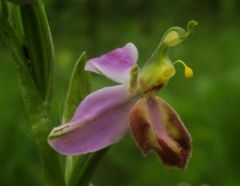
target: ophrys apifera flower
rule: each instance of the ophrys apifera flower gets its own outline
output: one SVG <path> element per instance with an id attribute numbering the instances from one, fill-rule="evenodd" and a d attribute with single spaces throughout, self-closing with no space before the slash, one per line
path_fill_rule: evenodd
<path id="1" fill-rule="evenodd" d="M 78 107 L 71 121 L 63 124 L 53 129 L 49 136 L 49 142 L 52 147 L 61 154 L 70 155 L 75 155 L 84 154 L 97 151 L 110 145 L 116 142 L 125 135 L 130 128 L 136 142 L 143 153 L 146 154 L 150 151 L 155 151 L 162 161 L 165 166 L 184 168 L 191 154 L 191 138 L 189 133 L 178 115 L 170 105 L 155 94 L 175 75 L 175 69 L 174 65 L 178 63 L 183 65 L 185 69 L 185 78 L 192 78 L 193 72 L 181 59 L 174 62 L 169 59 L 168 52 L 169 48 L 177 45 L 190 36 L 194 27 L 197 23 L 194 21 L 190 21 L 186 31 L 179 27 L 173 27 L 168 30 L 163 37 L 158 47 L 142 69 L 137 66 L 138 52 L 134 44 L 129 43 L 122 48 L 116 49 L 101 56 L 88 60 L 85 66 L 85 70 L 103 75 L 119 84 L 115 86 L 103 88 L 92 93 L 83 100 Z"/>

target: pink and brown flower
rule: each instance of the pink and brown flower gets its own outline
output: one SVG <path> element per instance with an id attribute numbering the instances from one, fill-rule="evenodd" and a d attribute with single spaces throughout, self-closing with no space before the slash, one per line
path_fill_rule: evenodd
<path id="1" fill-rule="evenodd" d="M 169 48 L 178 44 L 190 36 L 193 26 L 197 22 L 191 22 L 186 31 L 179 27 L 173 27 L 167 31 L 157 49 L 143 68 L 137 68 L 138 52 L 134 44 L 129 43 L 122 48 L 118 48 L 99 57 L 91 59 L 85 64 L 85 70 L 103 75 L 119 84 L 115 86 L 103 88 L 87 96 L 79 105 L 71 121 L 63 124 L 53 129 L 49 136 L 49 144 L 57 151 L 62 154 L 69 155 L 76 155 L 94 152 L 116 143 L 120 139 L 130 130 L 138 146 L 145 155 L 152 150 L 159 156 L 165 166 L 184 168 L 187 164 L 188 160 L 191 155 L 191 138 L 189 133 L 178 115 L 165 100 L 155 95 L 169 80 L 175 73 L 174 64 L 177 62 L 183 64 L 185 68 L 185 76 L 188 78 L 192 76 L 192 70 L 184 63 L 180 59 L 173 64 L 168 56 L 167 52 Z"/>

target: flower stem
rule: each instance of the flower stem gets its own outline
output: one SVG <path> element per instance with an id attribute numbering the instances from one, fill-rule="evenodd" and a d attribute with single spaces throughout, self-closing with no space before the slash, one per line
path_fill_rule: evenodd
<path id="1" fill-rule="evenodd" d="M 107 152 L 109 148 L 106 148 L 104 149 L 94 153 L 91 153 L 86 159 L 83 163 L 82 166 L 81 171 L 77 180 L 76 181 L 76 182 L 68 186 L 88 186 L 95 171 L 98 165 L 104 156 Z"/>
<path id="2" fill-rule="evenodd" d="M 33 77 L 31 66 L 29 68 L 29 63 L 33 63 L 24 50 L 24 44 L 18 33 L 13 28 L 8 21 L 6 16 L 0 15 L 0 39 L 7 47 L 11 53 L 16 64 L 19 83 L 21 91 L 27 112 L 30 122 L 30 126 L 32 130 L 32 135 L 38 148 L 39 153 L 42 167 L 42 171 L 43 179 L 44 186 L 65 186 L 63 177 L 58 160 L 58 155 L 50 147 L 47 142 L 47 136 L 49 132 L 52 127 L 51 115 L 50 110 L 50 103 L 44 100 L 35 79 Z M 38 35 L 32 34 L 32 37 L 38 37 Z M 37 51 L 42 53 L 42 50 Z M 49 44 L 52 41 L 48 41 Z M 47 92 L 44 89 L 43 92 Z M 39 17 L 40 19 L 44 17 Z"/>
<path id="3" fill-rule="evenodd" d="M 21 17 L 24 31 L 26 40 L 26 48 L 29 55 L 29 59 L 31 63 L 33 78 L 40 93 L 43 98 L 48 100 L 51 96 L 52 83 L 53 67 L 53 63 L 55 59 L 54 49 L 52 39 L 48 22 L 43 5 L 42 0 L 38 0 L 31 3 L 20 6 Z"/>
<path id="4" fill-rule="evenodd" d="M 66 159 L 65 179 L 67 186 L 75 186 L 79 179 L 81 170 L 82 169 L 84 164 L 87 160 L 89 157 L 89 153 L 88 155 L 78 156 L 67 156 Z"/>
<path id="5" fill-rule="evenodd" d="M 84 98 L 86 96 L 90 93 L 90 85 L 88 75 L 88 73 L 84 71 L 84 66 L 87 59 L 84 51 L 79 58 L 73 70 L 65 100 L 62 122 L 64 123 L 72 119 L 72 117 L 79 104 Z M 88 185 L 93 174 L 98 164 L 104 155 L 108 151 L 105 149 L 94 153 L 78 156 L 67 156 L 66 159 L 65 175 L 65 179 L 67 186 L 81 186 Z"/>

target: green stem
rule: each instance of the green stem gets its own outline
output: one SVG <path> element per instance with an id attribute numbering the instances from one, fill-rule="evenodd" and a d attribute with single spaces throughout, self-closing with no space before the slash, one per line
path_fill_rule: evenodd
<path id="1" fill-rule="evenodd" d="M 0 16 L 0 40 L 7 46 L 11 53 L 16 64 L 20 87 L 23 98 L 25 105 L 29 118 L 32 131 L 32 135 L 37 145 L 39 151 L 42 167 L 42 171 L 44 183 L 45 186 L 63 186 L 65 185 L 63 177 L 58 160 L 58 156 L 50 147 L 47 142 L 47 136 L 51 128 L 50 109 L 49 104 L 45 101 L 41 97 L 38 89 L 32 77 L 31 70 L 28 65 L 28 58 L 24 52 L 23 47 L 21 40 L 10 25 L 6 17 Z"/>
<path id="2" fill-rule="evenodd" d="M 0 39 L 8 48 L 12 55 L 17 66 L 17 68 L 21 68 L 28 77 L 29 78 L 31 79 L 32 78 L 28 75 L 31 73 L 29 73 L 30 71 L 25 60 L 25 56 L 23 51 L 22 44 L 17 36 L 17 35 L 9 24 L 5 17 L 1 16 L 0 17 Z"/>
<path id="3" fill-rule="evenodd" d="M 90 154 L 86 154 L 88 155 L 78 156 L 67 156 L 66 163 L 65 178 L 67 185 L 68 186 L 74 186 L 78 182 L 80 175 L 81 169 L 82 169 L 84 164 L 88 159 Z"/>
<path id="4" fill-rule="evenodd" d="M 104 149 L 94 153 L 90 154 L 84 162 L 83 162 L 80 174 L 79 174 L 78 178 L 75 183 L 74 183 L 70 185 L 69 183 L 69 186 L 88 186 L 91 181 L 91 179 L 98 165 L 104 156 L 107 152 L 109 148 L 106 148 Z"/>
<path id="5" fill-rule="evenodd" d="M 8 8 L 6 0 L 1 0 L 1 12 L 2 16 L 4 16 L 7 20 L 9 16 L 9 14 Z"/>
<path id="6" fill-rule="evenodd" d="M 54 51 L 52 39 L 48 22 L 43 5 L 42 0 L 38 0 L 33 3 L 27 4 L 20 6 L 21 15 L 23 27 L 25 33 L 27 48 L 27 52 L 28 52 L 32 67 L 33 75 L 34 80 L 39 91 L 43 99 L 49 99 L 51 94 L 52 84 L 53 65 L 54 59 Z"/>
<path id="7" fill-rule="evenodd" d="M 65 123 L 71 119 L 76 109 L 79 104 L 90 92 L 90 85 L 88 75 L 84 70 L 85 63 L 87 59 L 85 53 L 82 53 L 77 62 L 73 70 L 65 100 L 62 123 Z M 104 150 L 90 154 L 79 156 L 66 156 L 65 178 L 67 186 L 82 186 L 89 183 L 92 175 L 98 164 L 102 158 L 106 151 Z"/>

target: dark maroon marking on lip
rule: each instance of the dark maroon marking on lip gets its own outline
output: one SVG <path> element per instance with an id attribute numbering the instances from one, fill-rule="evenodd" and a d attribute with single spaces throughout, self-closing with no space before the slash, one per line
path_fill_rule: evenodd
<path id="1" fill-rule="evenodd" d="M 171 141 L 177 145 L 176 149 L 171 147 L 165 139 L 165 138 L 160 136 L 156 138 L 156 135 L 151 127 L 151 123 L 149 123 L 144 116 L 144 112 L 145 106 L 144 108 L 145 100 L 143 99 L 136 103 L 136 105 L 132 109 L 130 115 L 130 124 L 133 135 L 139 147 L 144 154 L 146 154 L 150 151 L 155 151 L 162 161 L 165 167 L 170 167 L 185 168 L 187 164 L 189 158 L 191 154 L 191 137 L 187 130 L 175 111 L 168 105 L 165 101 L 161 100 L 161 105 L 166 111 L 168 115 L 167 122 L 176 127 L 177 131 L 179 132 L 180 136 L 175 136 L 171 133 L 167 127 L 166 128 L 167 135 L 169 136 Z M 157 146 L 150 140 L 150 135 L 155 135 L 157 142 Z M 154 101 L 150 98 L 149 102 Z"/>
<path id="2" fill-rule="evenodd" d="M 183 157 L 181 153 L 176 152 L 168 146 L 164 140 L 158 139 L 158 142 L 161 148 L 162 149 L 156 149 L 156 150 L 158 154 L 162 160 L 164 165 L 168 167 L 174 167 L 185 168 L 186 164 L 187 158 Z"/>
<path id="3" fill-rule="evenodd" d="M 187 156 L 189 156 L 191 152 L 191 137 L 189 133 L 183 123 L 179 117 L 167 103 L 164 103 L 166 107 L 167 111 L 169 115 L 168 120 L 169 123 L 174 123 L 175 127 L 179 130 L 180 136 L 181 134 L 180 138 L 175 138 L 171 134 L 170 137 L 174 138 L 175 141 L 179 144 L 182 150 L 182 151 L 186 151 L 181 153 L 183 153 Z"/>
<path id="4" fill-rule="evenodd" d="M 146 122 L 145 121 L 143 117 L 140 113 L 138 108 L 136 107 L 134 108 L 133 108 L 130 114 L 130 124 L 133 136 L 134 136 L 139 147 L 142 151 L 144 154 L 148 153 L 151 148 L 149 145 L 148 135 L 150 128 L 149 124 Z"/>

